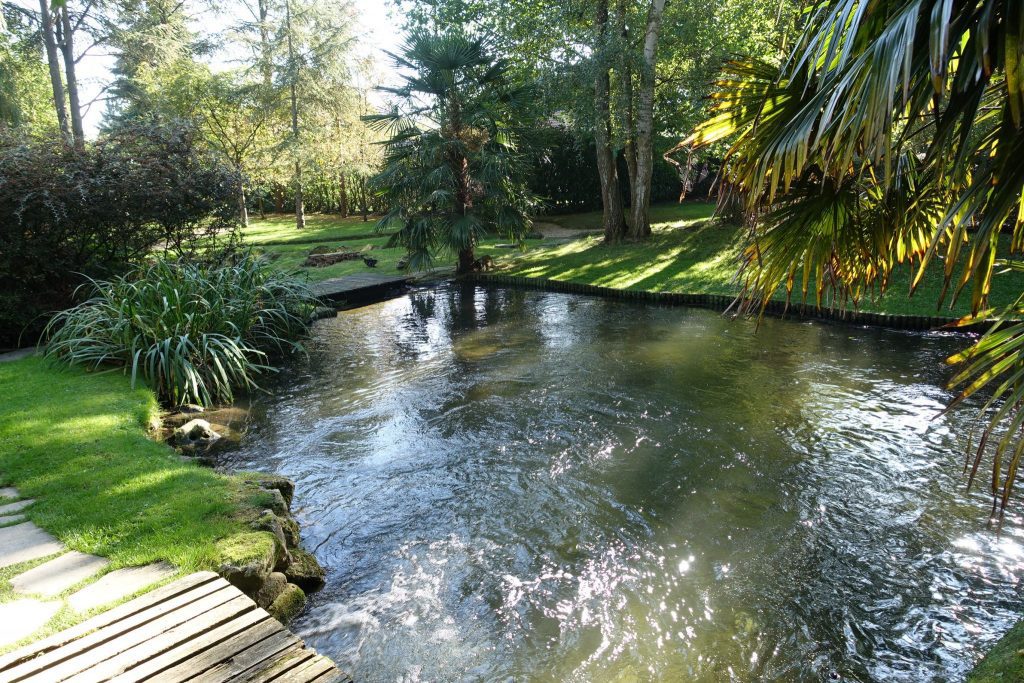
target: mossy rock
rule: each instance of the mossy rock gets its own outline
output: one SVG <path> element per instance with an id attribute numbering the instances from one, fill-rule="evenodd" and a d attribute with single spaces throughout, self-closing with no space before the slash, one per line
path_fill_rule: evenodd
<path id="1" fill-rule="evenodd" d="M 283 573 L 277 572 L 272 572 L 267 578 L 257 592 L 254 597 L 255 602 L 263 609 L 268 609 L 274 602 L 286 589 L 288 585 L 287 577 Z"/>
<path id="2" fill-rule="evenodd" d="M 306 599 L 304 591 L 295 584 L 288 583 L 284 589 L 267 609 L 270 614 L 283 624 L 287 625 L 291 620 L 301 612 L 305 605 Z"/>
<path id="3" fill-rule="evenodd" d="M 282 551 L 276 538 L 272 533 L 264 531 L 254 531 L 236 534 L 217 542 L 216 546 L 219 556 L 218 573 L 249 596 L 255 595 L 279 561 Z"/>
<path id="4" fill-rule="evenodd" d="M 248 482 L 262 489 L 280 492 L 285 504 L 285 513 L 290 507 L 294 498 L 295 484 L 290 479 L 276 474 L 254 473 L 243 473 L 241 476 Z M 272 507 L 269 505 L 265 505 L 261 507 Z"/>
<path id="5" fill-rule="evenodd" d="M 301 548 L 297 548 L 291 551 L 292 561 L 284 572 L 289 581 L 308 591 L 316 591 L 323 587 L 325 580 L 325 571 L 319 564 L 314 556 Z"/>
<path id="6" fill-rule="evenodd" d="M 300 528 L 297 522 L 292 517 L 283 517 L 279 519 L 286 542 L 287 547 L 291 549 L 298 548 L 300 544 Z"/>
<path id="7" fill-rule="evenodd" d="M 999 640 L 969 674 L 967 678 L 967 683 L 1003 683 L 1024 681 L 1024 620 L 1021 620 L 1005 635 Z"/>

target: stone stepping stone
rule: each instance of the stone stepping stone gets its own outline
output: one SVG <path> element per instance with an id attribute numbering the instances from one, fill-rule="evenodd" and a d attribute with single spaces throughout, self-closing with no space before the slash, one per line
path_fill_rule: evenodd
<path id="1" fill-rule="evenodd" d="M 19 524 L 26 521 L 26 517 L 19 515 L 15 515 L 13 516 L 0 516 L 0 526 L 6 526 L 12 524 Z"/>
<path id="2" fill-rule="evenodd" d="M 80 613 L 114 602 L 135 593 L 157 582 L 173 577 L 177 572 L 173 566 L 165 563 L 159 563 L 144 566 L 121 569 L 108 573 L 95 582 L 72 594 L 68 599 L 70 606 Z"/>
<path id="3" fill-rule="evenodd" d="M 6 567 L 65 551 L 64 545 L 47 533 L 29 522 L 18 525 L 0 528 L 0 568 Z"/>
<path id="4" fill-rule="evenodd" d="M 12 487 L 4 487 L 0 489 L 0 498 L 13 498 L 15 499 L 20 497 L 20 495 L 16 489 Z"/>
<path id="5" fill-rule="evenodd" d="M 0 604 L 0 647 L 16 642 L 30 635 L 48 622 L 61 607 L 61 603 L 56 601 L 46 602 L 29 599 L 20 599 Z"/>
<path id="6" fill-rule="evenodd" d="M 109 560 L 75 551 L 71 551 L 12 578 L 10 582 L 15 592 L 26 594 L 40 594 L 50 597 L 58 595 L 72 586 L 94 575 L 109 564 Z"/>
<path id="7" fill-rule="evenodd" d="M 34 499 L 27 499 L 3 505 L 0 505 L 0 515 L 9 515 L 22 510 L 35 502 Z"/>

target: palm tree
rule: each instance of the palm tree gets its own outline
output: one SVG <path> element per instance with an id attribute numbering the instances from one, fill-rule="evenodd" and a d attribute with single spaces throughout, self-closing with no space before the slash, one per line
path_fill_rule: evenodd
<path id="1" fill-rule="evenodd" d="M 718 85 L 716 111 L 683 145 L 693 147 L 733 137 L 723 178 L 724 201 L 741 206 L 752 227 L 741 273 L 746 310 L 757 311 L 783 287 L 790 297 L 797 286 L 819 306 L 845 306 L 884 290 L 895 267 L 906 262 L 915 270 L 914 287 L 928 266 L 942 267 L 946 283 L 938 304 L 969 294 L 973 313 L 961 321 L 964 326 L 992 316 L 1000 321 L 971 347 L 950 360 L 961 365 L 952 382 L 961 389 L 953 405 L 989 386 L 980 438 L 966 461 L 972 483 L 985 453 L 992 452 L 993 509 L 1005 510 L 1024 448 L 1021 432 L 1024 422 L 1024 299 L 1002 310 L 991 310 L 987 302 L 993 272 L 1024 245 L 1024 4 L 1019 0 L 826 0 L 808 10 L 805 29 L 791 56 L 780 66 L 745 60 L 730 63 Z"/>
<path id="2" fill-rule="evenodd" d="M 484 41 L 458 32 L 438 34 L 414 34 L 404 46 L 400 55 L 390 55 L 405 74 L 402 86 L 381 89 L 399 98 L 401 103 L 387 113 L 364 117 L 391 137 L 385 143 L 385 167 L 373 180 L 390 209 L 378 224 L 379 229 L 398 228 L 392 242 L 408 249 L 411 267 L 422 269 L 430 266 L 439 252 L 457 253 L 457 274 L 475 269 L 475 248 L 486 235 L 499 234 L 520 242 L 531 226 L 526 213 L 535 202 L 523 180 L 528 158 L 522 148 L 523 110 L 529 92 L 508 83 L 508 64 L 491 56 Z"/>

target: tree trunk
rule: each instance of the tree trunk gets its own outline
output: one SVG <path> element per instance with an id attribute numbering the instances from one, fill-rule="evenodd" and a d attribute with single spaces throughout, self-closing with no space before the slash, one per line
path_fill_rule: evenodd
<path id="1" fill-rule="evenodd" d="M 76 64 L 74 51 L 73 30 L 68 12 L 66 1 L 58 11 L 62 32 L 61 48 L 64 60 L 67 89 L 69 99 L 71 126 L 74 144 L 77 149 L 84 149 L 84 131 L 76 72 Z"/>
<path id="2" fill-rule="evenodd" d="M 620 41 L 618 71 L 622 102 L 620 110 L 620 125 L 624 139 L 623 144 L 623 154 L 626 162 L 628 175 L 628 187 L 632 189 L 636 185 L 637 173 L 637 160 L 634 139 L 635 130 L 633 72 L 629 57 L 630 51 L 628 31 L 626 21 L 627 11 L 626 0 L 619 0 L 616 17 L 619 25 Z"/>
<path id="3" fill-rule="evenodd" d="M 475 250 L 473 246 L 471 246 L 466 249 L 460 250 L 458 253 L 458 257 L 456 275 L 466 274 L 472 272 L 476 261 L 475 256 Z"/>
<path id="4" fill-rule="evenodd" d="M 289 56 L 289 71 L 291 118 L 294 148 L 292 152 L 296 155 L 294 180 L 295 190 L 295 209 L 296 225 L 297 229 L 303 229 L 305 225 L 301 162 L 299 156 L 300 131 L 299 127 L 297 101 L 297 79 L 298 75 L 293 46 L 290 7 L 290 2 L 286 2 L 286 18 L 287 44 Z"/>
<path id="5" fill-rule="evenodd" d="M 631 195 L 631 236 L 638 239 L 645 238 L 651 234 L 649 212 L 653 171 L 653 109 L 656 66 L 656 50 L 661 20 L 666 0 L 651 0 L 647 21 L 640 77 L 640 88 L 636 127 L 636 178 Z"/>
<path id="6" fill-rule="evenodd" d="M 69 126 L 63 82 L 57 52 L 57 46 L 49 0 L 40 0 L 40 8 L 41 30 L 43 36 L 51 83 L 54 105 L 60 130 L 63 137 L 69 144 L 73 139 Z"/>
<path id="7" fill-rule="evenodd" d="M 239 209 L 240 219 L 242 227 L 248 227 L 249 223 L 247 205 L 247 199 L 245 189 L 244 180 L 240 180 L 239 185 Z"/>
<path id="8" fill-rule="evenodd" d="M 295 194 L 295 209 L 296 225 L 297 229 L 305 229 L 305 211 L 303 191 L 301 163 L 296 159 L 294 172 L 295 184 L 294 190 Z"/>
<path id="9" fill-rule="evenodd" d="M 339 176 L 339 212 L 342 218 L 347 218 L 349 215 L 349 198 L 347 188 L 347 182 L 344 173 L 340 173 Z"/>
<path id="10" fill-rule="evenodd" d="M 605 57 L 605 42 L 608 24 L 608 0 L 598 0 L 596 9 L 595 24 L 598 44 L 595 53 L 595 139 L 596 155 L 601 185 L 603 216 L 603 225 L 606 242 L 613 243 L 620 241 L 626 233 L 626 228 L 617 169 L 611 143 L 610 80 L 609 71 Z"/>

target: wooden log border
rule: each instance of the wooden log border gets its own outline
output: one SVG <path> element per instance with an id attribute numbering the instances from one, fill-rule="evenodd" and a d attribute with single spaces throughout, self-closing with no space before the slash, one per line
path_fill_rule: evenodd
<path id="1" fill-rule="evenodd" d="M 641 301 L 663 305 L 697 307 L 723 312 L 734 305 L 736 298 L 730 295 L 696 294 L 619 289 L 575 282 L 486 273 L 477 273 L 467 276 L 467 280 L 475 283 L 563 293 L 581 294 L 621 300 Z M 791 317 L 803 320 L 821 320 L 863 326 L 869 326 L 905 330 L 931 330 L 945 326 L 958 319 L 950 317 L 897 315 L 864 311 L 817 309 L 811 306 L 789 305 L 782 301 L 772 300 L 766 308 L 766 314 L 780 318 Z M 986 326 L 980 323 L 969 330 L 958 329 L 950 331 L 966 332 L 982 332 Z"/>

